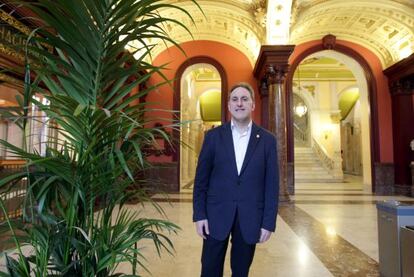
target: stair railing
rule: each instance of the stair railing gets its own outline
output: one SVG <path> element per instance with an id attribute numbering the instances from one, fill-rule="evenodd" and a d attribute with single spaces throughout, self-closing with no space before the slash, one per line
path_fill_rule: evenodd
<path id="1" fill-rule="evenodd" d="M 303 131 L 296 123 L 293 123 L 294 129 L 294 138 L 299 141 L 303 143 L 306 143 L 307 141 L 308 133 L 307 131 Z"/>
<path id="2" fill-rule="evenodd" d="M 321 146 L 313 137 L 313 143 L 312 148 L 313 150 L 317 155 L 325 168 L 331 172 L 334 170 L 335 164 L 334 160 L 328 156 L 327 151 L 323 148 L 325 147 Z"/>

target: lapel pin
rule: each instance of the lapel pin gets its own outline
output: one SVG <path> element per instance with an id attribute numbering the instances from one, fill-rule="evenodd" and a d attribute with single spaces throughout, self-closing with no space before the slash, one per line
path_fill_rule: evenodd
<path id="1" fill-rule="evenodd" d="M 257 133 L 256 138 L 260 138 L 260 135 L 258 134 Z"/>

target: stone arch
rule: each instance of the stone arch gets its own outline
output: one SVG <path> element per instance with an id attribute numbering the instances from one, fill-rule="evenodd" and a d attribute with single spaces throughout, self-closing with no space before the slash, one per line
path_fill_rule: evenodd
<path id="1" fill-rule="evenodd" d="M 378 123 L 377 100 L 377 86 L 376 77 L 367 60 L 355 50 L 348 46 L 337 41 L 334 35 L 327 35 L 319 43 L 309 47 L 296 56 L 290 62 L 290 70 L 287 75 L 286 80 L 285 87 L 287 95 L 287 110 L 291 110 L 291 106 L 293 89 L 293 76 L 296 69 L 301 62 L 310 56 L 324 55 L 341 61 L 348 66 L 356 78 L 358 86 L 364 91 L 368 104 L 369 120 L 368 118 L 369 134 L 370 163 L 370 172 L 372 187 L 372 191 L 375 191 L 375 176 L 374 163 L 380 162 L 379 147 L 379 132 Z M 293 122 L 291 113 L 287 113 L 287 132 L 288 164 L 293 167 L 294 157 L 294 153 L 293 130 L 292 126 Z M 294 184 L 294 170 L 289 170 L 290 178 Z"/>
<path id="2" fill-rule="evenodd" d="M 190 58 L 181 64 L 178 68 L 175 75 L 174 82 L 173 110 L 176 111 L 176 116 L 175 123 L 178 123 L 181 117 L 181 87 L 182 79 L 189 70 L 192 70 L 192 67 L 198 64 L 202 64 L 213 67 L 219 73 L 221 82 L 221 111 L 222 109 L 221 117 L 221 121 L 223 124 L 226 120 L 226 111 L 225 107 L 226 103 L 228 86 L 227 75 L 223 66 L 219 62 L 212 58 L 207 56 L 197 56 Z M 177 162 L 177 166 L 178 180 L 180 180 L 180 166 L 181 168 L 180 159 L 180 154 L 181 150 L 180 137 L 181 127 L 179 124 L 176 129 L 175 127 L 173 133 L 173 138 L 174 146 L 175 150 L 173 156 L 173 161 Z M 217 88 L 210 88 L 207 90 L 215 89 Z"/>

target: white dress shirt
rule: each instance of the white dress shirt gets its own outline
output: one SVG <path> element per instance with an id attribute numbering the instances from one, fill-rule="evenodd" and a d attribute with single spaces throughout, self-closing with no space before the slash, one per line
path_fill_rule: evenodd
<path id="1" fill-rule="evenodd" d="M 231 126 L 233 141 L 235 156 L 237 167 L 238 173 L 239 175 L 243 164 L 243 163 L 247 149 L 251 133 L 252 121 L 250 121 L 247 128 L 243 133 L 239 133 L 239 132 L 235 126 L 233 121 L 231 121 Z"/>

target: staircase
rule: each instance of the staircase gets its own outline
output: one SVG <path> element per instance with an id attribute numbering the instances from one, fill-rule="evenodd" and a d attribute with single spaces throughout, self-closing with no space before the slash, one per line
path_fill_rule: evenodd
<path id="1" fill-rule="evenodd" d="M 343 182 L 331 175 L 329 171 L 324 167 L 322 163 L 317 156 L 310 147 L 295 147 L 294 151 L 295 151 L 294 159 L 295 159 L 294 165 L 295 167 L 295 182 L 302 183 L 311 183 L 334 182 Z"/>

